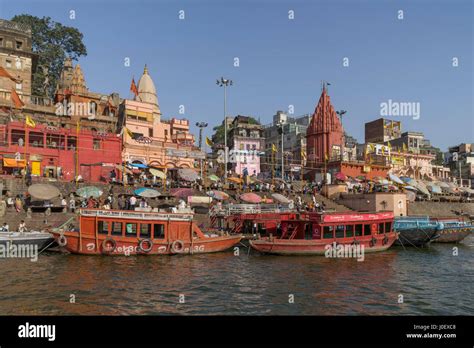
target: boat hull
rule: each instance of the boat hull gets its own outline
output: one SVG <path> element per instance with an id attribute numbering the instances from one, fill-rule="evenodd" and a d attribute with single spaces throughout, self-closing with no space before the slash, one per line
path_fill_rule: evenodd
<path id="1" fill-rule="evenodd" d="M 54 242 L 54 238 L 52 234 L 39 232 L 15 232 L 5 233 L 1 232 L 0 235 L 0 244 L 5 246 L 12 245 L 23 246 L 28 245 L 37 246 L 39 250 L 41 250 L 49 245 Z"/>
<path id="2" fill-rule="evenodd" d="M 103 248 L 103 244 L 106 237 L 100 235 L 97 239 L 91 236 L 83 236 L 80 238 L 78 232 L 66 232 L 62 235 L 66 236 L 67 244 L 61 247 L 71 253 L 87 255 L 115 255 L 119 256 L 140 255 L 163 255 L 186 254 L 194 254 L 220 252 L 228 249 L 240 242 L 242 236 L 224 236 L 204 238 L 192 241 L 192 243 L 188 241 L 182 241 L 182 250 L 177 251 L 172 249 L 173 241 L 169 242 L 155 239 L 149 251 L 140 250 L 139 244 L 140 240 L 138 238 L 122 237 L 113 238 L 116 244 L 114 249 L 110 251 Z M 54 234 L 57 239 L 61 236 L 58 232 Z"/>
<path id="3" fill-rule="evenodd" d="M 453 228 L 447 228 L 442 230 L 438 232 L 440 237 L 433 241 L 435 242 L 440 243 L 458 243 L 465 239 L 469 234 L 473 233 L 474 229 L 474 227 L 455 227 Z"/>
<path id="4" fill-rule="evenodd" d="M 265 254 L 288 255 L 326 256 L 328 246 L 335 243 L 345 246 L 353 245 L 354 239 L 347 238 L 341 239 L 309 240 L 294 240 L 281 239 L 264 238 L 256 240 L 249 240 L 250 245 L 253 249 Z M 378 235 L 375 237 L 376 241 L 373 246 L 371 244 L 372 236 L 359 237 L 357 240 L 360 246 L 364 248 L 364 253 L 369 252 L 373 252 L 384 251 L 391 247 L 397 238 L 397 234 L 392 232 L 386 235 L 388 240 L 384 242 L 384 235 Z"/>
<path id="5" fill-rule="evenodd" d="M 399 237 L 395 244 L 395 245 L 406 246 L 411 246 L 420 247 L 425 246 L 436 240 L 439 236 L 439 230 L 436 228 L 427 228 L 425 229 L 417 229 L 397 230 L 399 233 Z"/>

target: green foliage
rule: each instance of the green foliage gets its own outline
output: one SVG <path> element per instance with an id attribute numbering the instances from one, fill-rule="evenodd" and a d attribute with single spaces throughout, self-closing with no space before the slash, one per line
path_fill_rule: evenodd
<path id="1" fill-rule="evenodd" d="M 49 17 L 45 17 L 41 18 L 25 14 L 14 16 L 11 20 L 15 22 L 26 24 L 32 28 L 32 50 L 39 55 L 37 68 L 33 74 L 32 89 L 32 95 L 47 96 L 53 97 L 60 74 L 66 57 L 76 60 L 81 56 L 87 56 L 87 51 L 83 41 L 83 34 L 76 28 L 64 26 L 60 23 L 54 21 Z M 47 74 L 49 81 L 45 79 Z"/>

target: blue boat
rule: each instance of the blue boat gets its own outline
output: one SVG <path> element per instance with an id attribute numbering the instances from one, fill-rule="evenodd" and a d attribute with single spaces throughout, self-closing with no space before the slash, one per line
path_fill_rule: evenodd
<path id="1" fill-rule="evenodd" d="M 424 217 L 415 217 L 405 216 L 403 217 L 395 217 L 394 224 L 394 230 L 399 233 L 398 239 L 395 243 L 395 245 L 410 246 L 422 247 L 427 245 L 439 237 L 439 232 L 443 226 L 440 222 L 431 220 L 428 216 Z"/>
<path id="2" fill-rule="evenodd" d="M 460 242 L 470 234 L 474 232 L 474 226 L 471 222 L 463 220 L 462 218 L 437 218 L 431 220 L 440 224 L 440 228 L 439 233 L 440 237 L 436 239 L 436 242 L 445 243 L 456 243 Z"/>

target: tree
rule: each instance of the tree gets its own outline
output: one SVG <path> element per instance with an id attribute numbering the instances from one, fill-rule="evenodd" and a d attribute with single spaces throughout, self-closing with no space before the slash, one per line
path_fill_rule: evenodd
<path id="1" fill-rule="evenodd" d="M 66 57 L 76 60 L 81 56 L 87 56 L 87 51 L 83 41 L 83 34 L 76 28 L 64 26 L 60 23 L 54 21 L 49 17 L 45 17 L 41 18 L 26 14 L 14 16 L 11 21 L 24 24 L 32 28 L 32 50 L 39 55 L 36 71 L 33 72 L 32 91 L 33 95 L 53 97 L 63 66 Z"/>

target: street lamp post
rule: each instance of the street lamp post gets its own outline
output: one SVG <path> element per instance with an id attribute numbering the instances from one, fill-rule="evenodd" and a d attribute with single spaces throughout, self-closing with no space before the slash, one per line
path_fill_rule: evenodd
<path id="1" fill-rule="evenodd" d="M 341 160 L 343 160 L 345 144 L 344 133 L 343 120 L 343 116 L 348 112 L 345 110 L 339 110 L 341 111 L 336 111 L 336 114 L 338 114 L 340 118 L 342 131 L 341 148 Z"/>
<path id="2" fill-rule="evenodd" d="M 216 80 L 216 84 L 220 87 L 224 87 L 224 140 L 225 160 L 225 164 L 224 177 L 227 178 L 227 170 L 228 159 L 227 138 L 227 130 L 226 111 L 227 101 L 226 92 L 226 88 L 233 85 L 233 81 L 229 79 L 224 79 L 222 76 L 220 80 Z"/>
<path id="3" fill-rule="evenodd" d="M 279 126 L 278 130 L 281 136 L 281 144 L 280 148 L 281 152 L 281 177 L 283 181 L 284 179 L 284 135 L 283 128 L 284 124 L 285 123 L 281 122 L 277 125 Z"/>
<path id="4" fill-rule="evenodd" d="M 202 146 L 202 137 L 203 129 L 207 127 L 209 123 L 205 122 L 196 122 L 196 125 L 199 129 L 199 147 L 201 151 L 203 151 Z M 203 160 L 201 157 L 200 162 L 201 181 L 202 179 L 203 181 Z"/>

